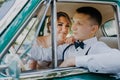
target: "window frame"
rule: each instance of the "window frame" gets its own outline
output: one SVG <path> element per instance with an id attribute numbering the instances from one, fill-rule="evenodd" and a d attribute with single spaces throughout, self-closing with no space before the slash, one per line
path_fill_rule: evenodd
<path id="1" fill-rule="evenodd" d="M 104 36 L 111 37 L 117 37 L 117 36 L 118 33 L 111 35 L 108 35 L 105 29 L 105 26 L 104 25 L 109 22 L 114 20 L 115 22 L 115 19 L 111 19 L 107 21 L 103 24 L 102 23 L 101 29 Z M 115 27 L 116 29 L 117 32 L 117 27 Z M 113 35 L 117 35 L 115 36 Z"/>
<path id="2" fill-rule="evenodd" d="M 53 49 L 52 50 L 54 59 L 53 57 L 53 59 L 55 64 L 52 64 L 55 66 L 52 68 L 56 68 L 57 66 L 57 61 L 56 63 L 57 60 L 56 53 L 57 55 L 56 50 L 57 50 L 56 45 L 56 36 L 55 38 L 56 34 L 55 36 L 56 32 L 56 28 L 55 30 L 56 23 L 55 25 L 56 21 L 56 5 L 55 7 L 56 3 L 56 0 L 54 0 L 52 4 L 51 5 L 51 12 L 53 16 L 52 19 L 52 27 L 53 25 L 52 30 L 53 28 L 52 36 L 52 40 L 53 46 L 52 44 Z M 21 74 L 21 77 L 19 78 L 28 78 L 38 76 L 40 76 L 40 74 L 44 75 L 44 72 L 47 74 L 51 74 L 52 73 L 54 75 L 54 72 L 58 72 L 57 71 L 61 73 L 63 72 L 61 71 L 65 71 L 63 70 L 70 72 L 68 71 L 72 69 L 73 70 L 77 68 L 72 68 L 68 67 L 70 68 L 65 68 L 55 69 L 44 71 L 39 72 L 41 71 L 36 72 L 26 73 Z M 38 30 L 36 34 L 36 38 L 38 35 L 40 30 Z M 88 73 L 88 70 L 84 71 L 86 72 L 82 72 L 84 73 Z M 60 73 L 59 75 L 55 75 L 54 77 L 57 77 L 55 76 L 59 77 Z M 41 24 L 39 24 L 40 27 L 42 25 L 42 21 Z M 50 78 L 53 77 L 52 74 L 50 77 L 48 76 Z M 83 69 L 79 69 L 79 68 L 76 70 L 81 70 Z M 58 2 L 60 1 L 62 0 L 58 0 Z M 41 77 L 44 78 L 45 80 L 45 77 Z M 62 1 L 64 2 L 65 0 Z M 69 0 L 72 1 L 74 0 Z M 78 2 L 80 2 L 79 0 Z"/>

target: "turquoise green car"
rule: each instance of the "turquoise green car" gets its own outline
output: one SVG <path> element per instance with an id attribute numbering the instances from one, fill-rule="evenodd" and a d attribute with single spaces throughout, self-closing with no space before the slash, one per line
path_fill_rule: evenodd
<path id="1" fill-rule="evenodd" d="M 0 0 L 0 80 L 36 80 L 40 79 L 47 80 L 47 79 L 54 80 L 119 80 L 119 77 L 115 75 L 111 74 L 91 73 L 88 69 L 82 68 L 71 67 L 63 68 L 59 68 L 57 64 L 58 64 L 56 53 L 56 37 L 54 33 L 56 32 L 56 28 L 55 30 L 54 28 L 56 21 L 56 12 L 61 11 L 68 13 L 72 21 L 72 16 L 74 15 L 75 11 L 78 7 L 87 6 L 91 6 L 96 8 L 102 13 L 103 19 L 101 27 L 98 31 L 97 36 L 99 40 L 104 42 L 110 46 L 110 47 L 120 49 L 120 25 L 119 27 L 120 21 L 120 14 L 119 10 L 120 6 L 120 0 Z M 51 14 L 52 16 L 52 22 L 53 28 L 52 26 L 53 31 L 52 38 L 52 49 L 51 51 L 53 55 L 52 68 L 33 70 L 29 70 L 29 68 L 27 64 L 29 60 L 29 59 L 28 55 L 34 41 L 38 36 L 43 36 L 48 34 L 46 30 L 46 25 L 48 18 Z M 72 32 L 68 33 L 72 35 Z"/>

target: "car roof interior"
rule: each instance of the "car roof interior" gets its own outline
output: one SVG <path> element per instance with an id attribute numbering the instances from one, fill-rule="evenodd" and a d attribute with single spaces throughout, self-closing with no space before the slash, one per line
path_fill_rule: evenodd
<path id="1" fill-rule="evenodd" d="M 82 3 L 84 2 L 80 3 L 81 2 L 77 3 L 63 2 L 57 2 L 56 6 L 57 12 L 62 11 L 67 13 L 70 17 L 72 20 L 73 15 L 75 14 L 75 10 L 80 7 L 86 6 L 90 6 L 95 8 L 99 10 L 101 12 L 102 16 L 102 24 L 103 24 L 107 21 L 115 18 L 114 9 L 112 5 L 108 4 L 94 3 Z M 98 37 L 103 36 L 102 32 L 100 30 L 97 34 Z M 48 13 L 47 11 L 47 15 L 50 15 L 51 12 L 49 11 L 51 11 L 49 7 Z"/>
<path id="2" fill-rule="evenodd" d="M 75 10 L 80 7 L 86 6 L 90 6 L 95 8 L 99 10 L 101 12 L 103 19 L 102 23 L 103 23 L 109 20 L 114 18 L 114 11 L 112 5 L 106 4 L 92 3 L 69 3 L 57 2 L 57 7 L 56 5 L 57 9 L 57 12 L 61 11 L 65 12 L 72 18 L 75 13 Z M 47 14 L 49 15 L 50 13 L 50 9 L 49 9 Z"/>

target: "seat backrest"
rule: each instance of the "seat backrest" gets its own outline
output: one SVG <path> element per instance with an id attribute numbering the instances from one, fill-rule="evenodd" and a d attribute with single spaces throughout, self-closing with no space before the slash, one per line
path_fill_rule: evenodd
<path id="1" fill-rule="evenodd" d="M 118 50 L 118 42 L 117 37 L 101 37 L 100 36 L 99 41 L 102 41 L 106 43 L 106 44 L 112 48 L 117 48 Z"/>

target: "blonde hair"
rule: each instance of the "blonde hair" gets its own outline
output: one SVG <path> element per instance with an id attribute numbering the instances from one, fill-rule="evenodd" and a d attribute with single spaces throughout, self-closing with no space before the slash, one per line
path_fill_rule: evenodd
<path id="1" fill-rule="evenodd" d="M 71 25 L 71 21 L 70 18 L 67 13 L 63 12 L 57 12 L 57 20 L 59 20 L 59 18 L 63 16 L 64 17 L 68 20 Z M 49 27 L 51 24 L 51 17 L 48 18 L 47 28 L 47 32 L 50 33 L 50 31 Z"/>

